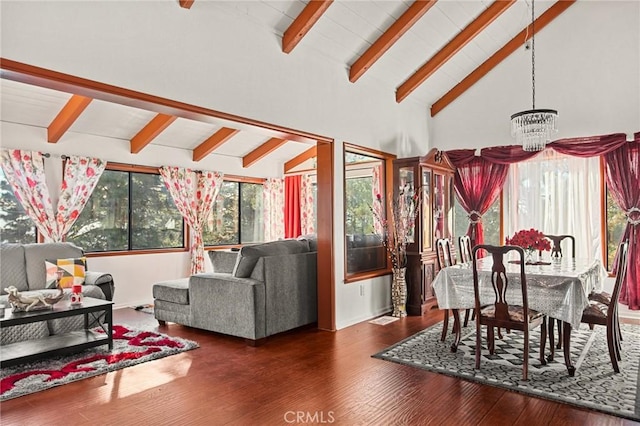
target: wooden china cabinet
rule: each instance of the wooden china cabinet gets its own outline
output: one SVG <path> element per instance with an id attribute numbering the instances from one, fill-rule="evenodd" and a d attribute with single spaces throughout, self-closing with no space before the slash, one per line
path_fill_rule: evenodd
<path id="1" fill-rule="evenodd" d="M 453 181 L 455 169 L 444 152 L 434 148 L 425 156 L 398 159 L 394 160 L 393 171 L 394 197 L 397 197 L 400 187 L 412 191 L 421 191 L 422 197 L 412 241 L 407 246 L 408 261 L 406 274 L 407 288 L 407 314 L 412 315 L 421 315 L 430 309 L 438 306 L 431 284 L 437 272 L 435 241 L 439 238 L 449 238 L 453 244 L 453 204 L 455 199 Z"/>

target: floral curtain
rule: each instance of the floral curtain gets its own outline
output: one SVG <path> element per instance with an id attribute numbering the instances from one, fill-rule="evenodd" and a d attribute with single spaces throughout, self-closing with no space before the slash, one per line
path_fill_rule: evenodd
<path id="1" fill-rule="evenodd" d="M 308 174 L 301 175 L 301 194 L 300 199 L 301 221 L 301 231 L 302 235 L 315 234 L 315 223 L 314 210 L 315 200 L 313 192 L 313 184 L 311 176 Z"/>
<path id="2" fill-rule="evenodd" d="M 382 179 L 383 179 L 383 173 L 382 164 L 378 164 L 372 168 L 372 200 L 371 204 L 374 217 L 384 217 L 383 203 L 379 202 L 380 197 L 383 201 L 386 197 L 382 196 L 382 192 L 384 187 Z M 375 235 L 383 235 L 384 231 L 383 226 L 377 219 L 373 221 Z"/>
<path id="3" fill-rule="evenodd" d="M 284 225 L 284 179 L 278 178 L 267 178 L 264 184 L 263 198 L 265 237 L 265 241 L 271 241 L 283 238 L 285 234 Z"/>
<path id="4" fill-rule="evenodd" d="M 220 172 L 206 171 L 199 172 L 186 168 L 163 166 L 160 170 L 160 174 L 173 199 L 176 206 L 191 229 L 191 242 L 190 247 L 191 261 L 190 274 L 204 273 L 204 248 L 202 232 L 206 221 L 221 187 L 224 176 Z"/>
<path id="5" fill-rule="evenodd" d="M 82 211 L 95 187 L 106 166 L 106 162 L 100 159 L 75 156 L 68 156 L 64 164 L 64 175 L 60 190 L 60 194 L 57 205 L 56 219 L 57 225 L 58 241 L 61 241 L 71 228 Z"/>
<path id="6" fill-rule="evenodd" d="M 285 238 L 295 238 L 301 235 L 301 222 L 300 218 L 301 214 L 300 207 L 301 185 L 301 175 L 285 176 Z"/>
<path id="7" fill-rule="evenodd" d="M 56 221 L 48 188 L 45 180 L 44 159 L 42 153 L 34 151 L 12 150 L 1 150 L 1 165 L 6 178 L 13 190 L 16 197 L 41 234 L 47 242 L 52 241 L 59 241 Z"/>
<path id="8" fill-rule="evenodd" d="M 605 175 L 608 187 L 613 198 L 620 208 L 626 212 L 627 222 L 621 241 L 628 240 L 629 244 L 627 253 L 628 261 L 626 276 L 621 290 L 620 301 L 633 310 L 640 310 L 640 132 L 634 135 L 634 141 L 624 144 L 617 149 L 604 155 L 606 170 Z"/>

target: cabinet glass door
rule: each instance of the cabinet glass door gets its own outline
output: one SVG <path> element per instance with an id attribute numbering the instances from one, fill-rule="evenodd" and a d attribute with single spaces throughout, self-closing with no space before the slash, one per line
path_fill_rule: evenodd
<path id="1" fill-rule="evenodd" d="M 434 239 L 446 238 L 447 237 L 445 229 L 447 217 L 446 216 L 446 185 L 445 176 L 434 172 L 433 199 L 433 217 L 434 227 L 433 231 Z"/>
<path id="2" fill-rule="evenodd" d="M 403 167 L 399 169 L 399 180 L 398 197 L 402 196 L 405 197 L 405 202 L 410 203 L 415 193 L 414 168 L 412 167 Z M 407 243 L 415 243 L 415 227 L 412 228 L 408 230 L 407 237 Z M 394 202 L 398 202 L 397 200 Z"/>
<path id="3" fill-rule="evenodd" d="M 431 182 L 431 170 L 422 170 L 422 194 L 421 215 L 423 250 L 429 249 L 433 246 L 431 228 L 432 217 Z"/>

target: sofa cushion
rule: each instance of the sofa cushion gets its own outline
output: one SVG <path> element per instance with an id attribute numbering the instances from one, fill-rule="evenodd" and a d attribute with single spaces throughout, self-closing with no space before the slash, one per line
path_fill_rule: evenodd
<path id="1" fill-rule="evenodd" d="M 84 256 L 82 249 L 70 243 L 36 243 L 32 244 L 26 244 L 23 246 L 25 251 L 26 273 L 28 285 L 30 290 L 44 289 L 46 285 L 46 273 L 44 263 L 46 259 L 77 258 Z"/>
<path id="2" fill-rule="evenodd" d="M 170 302 L 182 305 L 189 305 L 189 278 L 184 278 L 180 279 L 170 280 L 153 284 L 152 292 L 154 299 Z"/>
<path id="3" fill-rule="evenodd" d="M 238 251 L 210 250 L 208 253 L 213 268 L 213 272 L 218 273 L 233 273 L 234 268 L 238 257 Z"/>
<path id="4" fill-rule="evenodd" d="M 236 263 L 233 272 L 233 276 L 240 278 L 245 278 L 250 277 L 253 270 L 259 258 L 269 256 L 304 253 L 309 251 L 309 244 L 307 240 L 303 240 L 287 239 L 242 247 L 238 255 Z"/>
<path id="5" fill-rule="evenodd" d="M 4 288 L 11 286 L 15 287 L 20 291 L 28 290 L 28 286 L 26 274 L 24 254 L 24 249 L 22 244 L 2 244 L 0 255 L 0 272 L 1 294 L 6 294 Z"/>
<path id="6" fill-rule="evenodd" d="M 57 285 L 57 272 L 62 270 L 62 275 L 60 279 L 60 284 L 62 288 L 70 288 L 74 285 L 81 285 L 85 283 L 86 265 L 86 257 L 82 257 L 78 258 L 58 259 L 49 259 L 45 260 L 46 280 L 46 288 L 55 288 Z"/>
<path id="7" fill-rule="evenodd" d="M 313 252 L 317 251 L 317 235 L 315 234 L 307 234 L 305 235 L 300 236 L 296 239 L 301 240 L 307 240 L 309 245 L 309 251 Z"/>

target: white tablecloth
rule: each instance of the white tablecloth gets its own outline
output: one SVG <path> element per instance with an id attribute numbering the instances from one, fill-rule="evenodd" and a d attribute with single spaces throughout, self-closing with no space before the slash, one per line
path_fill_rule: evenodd
<path id="1" fill-rule="evenodd" d="M 574 327 L 579 327 L 583 309 L 589 304 L 588 295 L 591 291 L 601 291 L 603 280 L 606 274 L 601 262 L 597 260 L 563 258 L 559 260 L 552 260 L 550 265 L 525 265 L 529 307 L 552 318 L 556 318 L 569 323 Z M 473 284 L 473 272 L 471 263 L 462 263 L 449 267 L 443 268 L 437 275 L 432 284 L 440 309 L 466 309 L 475 307 Z M 493 303 L 495 296 L 491 283 L 492 258 L 490 256 L 479 260 L 479 275 L 481 304 Z M 509 290 L 507 294 L 507 301 L 512 304 L 521 304 L 520 265 L 507 262 L 507 276 L 509 280 Z"/>

